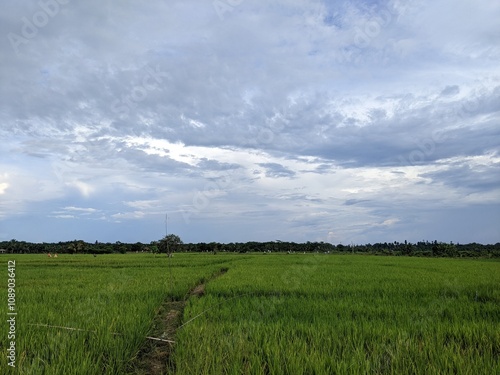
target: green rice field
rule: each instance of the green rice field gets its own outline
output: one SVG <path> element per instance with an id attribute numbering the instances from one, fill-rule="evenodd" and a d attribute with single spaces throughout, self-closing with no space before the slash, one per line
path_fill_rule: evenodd
<path id="1" fill-rule="evenodd" d="M 423 258 L 332 254 L 177 254 L 172 258 L 136 253 L 120 255 L 61 255 L 57 258 L 48 258 L 44 255 L 2 255 L 0 259 L 5 271 L 0 304 L 4 322 L 0 337 L 1 353 L 7 353 L 9 348 L 7 260 L 15 260 L 16 356 L 14 369 L 5 354 L 0 357 L 0 374 L 197 374 L 500 374 L 500 261 L 486 259 Z M 155 364 L 148 364 L 144 352 L 155 350 L 163 356 L 157 355 Z M 158 342 L 147 337 L 169 340 Z"/>

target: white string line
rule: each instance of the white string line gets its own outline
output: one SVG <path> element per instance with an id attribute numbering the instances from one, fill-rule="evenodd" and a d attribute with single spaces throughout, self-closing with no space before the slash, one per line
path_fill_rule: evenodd
<path id="1" fill-rule="evenodd" d="M 88 332 L 97 333 L 97 331 L 93 330 L 88 330 L 76 328 L 69 327 L 59 326 L 44 324 L 39 323 L 37 324 L 28 323 L 27 325 L 51 328 L 56 328 L 68 330 L 77 331 Z M 149 336 L 145 337 L 150 340 L 163 341 L 161 342 L 175 343 L 175 341 L 157 338 Z M 110 334 L 115 335 L 123 336 L 123 334 L 114 332 L 110 332 Z"/>

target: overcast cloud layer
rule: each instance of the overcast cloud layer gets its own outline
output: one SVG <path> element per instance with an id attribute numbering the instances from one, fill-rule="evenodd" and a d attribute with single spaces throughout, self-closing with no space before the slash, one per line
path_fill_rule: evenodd
<path id="1" fill-rule="evenodd" d="M 204 0 L 134 1 L 4 0 L 0 17 L 0 240 L 55 241 L 67 240 L 149 242 L 165 235 L 165 216 L 168 212 L 168 231 L 178 234 L 185 242 L 290 240 L 353 243 L 430 240 L 491 243 L 500 242 L 500 1 L 451 1 Z"/>

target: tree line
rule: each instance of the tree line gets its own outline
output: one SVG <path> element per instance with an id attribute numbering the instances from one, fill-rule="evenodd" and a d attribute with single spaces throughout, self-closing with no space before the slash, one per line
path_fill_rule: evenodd
<path id="1" fill-rule="evenodd" d="M 452 242 L 448 243 L 433 241 L 423 241 L 412 243 L 407 241 L 401 242 L 389 242 L 359 245 L 355 244 L 344 245 L 340 244 L 336 245 L 324 242 L 309 242 L 301 243 L 282 241 L 231 243 L 205 242 L 195 243 L 185 243 L 174 233 L 159 240 L 148 243 L 123 243 L 119 241 L 112 243 L 97 242 L 91 243 L 80 240 L 52 243 L 35 243 L 13 240 L 0 242 L 0 252 L 14 254 L 58 253 L 63 254 L 103 254 L 137 252 L 159 253 L 170 254 L 176 252 L 207 252 L 215 254 L 221 252 L 244 253 L 324 253 L 328 254 L 337 253 L 350 253 L 395 256 L 457 257 L 500 257 L 500 243 L 486 245 L 477 243 L 461 244 Z"/>

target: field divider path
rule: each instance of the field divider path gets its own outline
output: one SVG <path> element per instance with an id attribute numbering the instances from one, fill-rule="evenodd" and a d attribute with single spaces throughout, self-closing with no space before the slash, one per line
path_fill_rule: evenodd
<path id="1" fill-rule="evenodd" d="M 209 278 L 200 280 L 199 283 L 188 291 L 182 300 L 174 300 L 166 299 L 159 308 L 153 323 L 153 329 L 151 335 L 145 338 L 149 341 L 145 341 L 131 367 L 131 374 L 142 375 L 156 375 L 165 374 L 166 367 L 173 371 L 175 370 L 175 365 L 171 357 L 174 349 L 176 331 L 190 321 L 182 323 L 184 309 L 189 299 L 193 297 L 200 298 L 205 294 L 205 287 L 207 283 L 225 274 L 229 269 L 225 267 L 212 274 Z"/>

